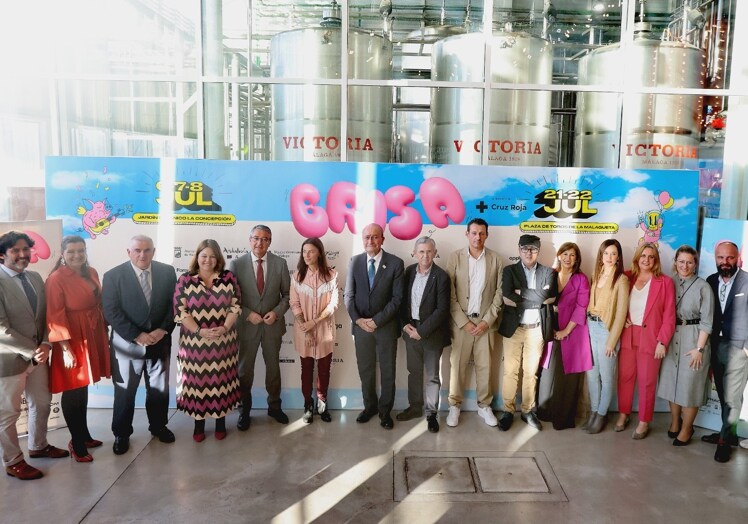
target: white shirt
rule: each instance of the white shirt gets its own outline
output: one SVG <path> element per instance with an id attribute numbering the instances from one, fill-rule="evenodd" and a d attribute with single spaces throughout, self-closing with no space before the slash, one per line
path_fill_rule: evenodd
<path id="1" fill-rule="evenodd" d="M 144 271 L 148 271 L 147 277 L 149 285 L 150 285 L 151 289 L 153 289 L 152 280 L 152 266 L 150 265 L 145 269 L 141 269 L 131 262 L 131 264 L 135 272 L 139 282 L 141 282 L 141 275 Z"/>
<path id="2" fill-rule="evenodd" d="M 535 324 L 540 322 L 540 310 L 532 308 L 524 310 L 519 323 L 526 324 Z M 536 289 L 536 270 L 538 265 L 537 261 L 532 268 L 528 268 L 522 263 L 520 263 L 525 275 L 527 284 L 527 289 Z"/>
<path id="3" fill-rule="evenodd" d="M 642 326 L 648 295 L 650 289 L 651 277 L 650 279 L 641 290 L 637 289 L 635 285 L 632 287 L 631 292 L 629 310 L 632 325 Z"/>
<path id="4" fill-rule="evenodd" d="M 422 273 L 417 269 L 411 291 L 411 318 L 415 320 L 420 320 L 420 313 L 419 313 L 424 291 L 431 271 L 431 265 L 425 273 Z"/>
<path id="5" fill-rule="evenodd" d="M 383 254 L 383 250 L 381 248 L 379 252 L 379 253 L 373 257 L 370 257 L 367 252 L 366 255 L 367 258 L 366 263 L 366 269 L 368 274 L 369 264 L 370 266 L 370 260 L 373 258 L 375 262 L 374 265 L 375 271 L 375 275 L 378 270 L 382 259 Z"/>
<path id="6" fill-rule="evenodd" d="M 725 309 L 726 303 L 728 298 L 737 273 L 733 274 L 726 283 L 720 275 L 718 280 L 719 284 L 718 291 L 718 297 L 720 304 L 722 312 L 723 314 Z"/>
<path id="7" fill-rule="evenodd" d="M 254 253 L 250 252 L 253 264 L 253 268 L 256 280 L 257 280 L 257 270 L 259 265 L 257 260 L 262 260 L 263 264 L 263 274 L 266 275 L 267 273 L 267 252 L 263 257 L 259 258 L 254 255 Z M 264 280 L 266 281 L 267 276 Z"/>
<path id="8" fill-rule="evenodd" d="M 468 250 L 469 286 L 468 308 L 467 313 L 469 315 L 481 313 L 481 298 L 483 290 L 485 286 L 486 276 L 486 271 L 485 248 L 478 257 L 474 258 Z"/>

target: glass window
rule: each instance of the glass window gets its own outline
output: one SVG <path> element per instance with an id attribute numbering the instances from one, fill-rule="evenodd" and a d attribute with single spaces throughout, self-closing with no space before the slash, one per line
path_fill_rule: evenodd
<path id="1" fill-rule="evenodd" d="M 173 82 L 127 81 L 94 81 L 71 80 L 58 82 L 61 135 L 61 153 L 67 155 L 110 156 L 148 156 L 197 157 L 197 117 L 195 85 Z"/>

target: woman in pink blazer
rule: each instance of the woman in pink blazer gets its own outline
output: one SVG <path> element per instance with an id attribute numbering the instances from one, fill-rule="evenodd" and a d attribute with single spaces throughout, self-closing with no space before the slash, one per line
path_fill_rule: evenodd
<path id="1" fill-rule="evenodd" d="M 556 305 L 558 325 L 554 335 L 554 341 L 548 343 L 542 363 L 542 372 L 538 388 L 538 415 L 541 420 L 552 422 L 554 429 L 561 430 L 574 427 L 579 394 L 586 371 L 592 368 L 592 357 L 589 333 L 586 320 L 586 312 L 590 296 L 590 289 L 587 277 L 580 271 L 581 255 L 578 245 L 569 241 L 561 245 L 557 251 L 556 276 L 558 280 L 559 297 Z"/>
<path id="2" fill-rule="evenodd" d="M 628 317 L 622 335 L 619 362 L 618 397 L 619 417 L 614 430 L 623 432 L 628 424 L 633 402 L 634 384 L 638 381 L 639 413 L 639 423 L 631 437 L 637 440 L 644 439 L 649 431 L 649 425 L 653 416 L 657 381 L 660 365 L 675 330 L 675 293 L 672 278 L 662 274 L 659 253 L 656 245 L 649 243 L 641 243 L 635 252 L 630 273 L 626 273 L 631 285 Z"/>

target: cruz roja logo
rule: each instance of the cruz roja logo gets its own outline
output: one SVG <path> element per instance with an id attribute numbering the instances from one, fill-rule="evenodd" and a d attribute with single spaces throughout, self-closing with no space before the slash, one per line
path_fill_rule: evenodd
<path id="1" fill-rule="evenodd" d="M 596 215 L 598 210 L 590 207 L 590 202 L 592 198 L 592 190 L 576 190 L 546 189 L 535 196 L 534 204 L 542 204 L 542 206 L 535 210 L 534 215 L 539 218 L 547 218 L 551 216 L 561 219 L 570 217 L 585 219 Z"/>

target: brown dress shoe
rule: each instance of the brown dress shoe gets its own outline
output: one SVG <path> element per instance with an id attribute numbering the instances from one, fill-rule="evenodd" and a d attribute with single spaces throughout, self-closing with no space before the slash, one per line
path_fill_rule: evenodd
<path id="1" fill-rule="evenodd" d="M 29 456 L 32 458 L 52 458 L 54 459 L 67 457 L 70 455 L 68 451 L 63 449 L 57 448 L 51 445 L 49 445 L 44 448 L 40 450 L 29 450 Z"/>
<path id="2" fill-rule="evenodd" d="M 5 468 L 7 476 L 18 478 L 20 480 L 31 480 L 41 478 L 43 477 L 43 473 L 39 470 L 29 465 L 23 460 Z"/>

